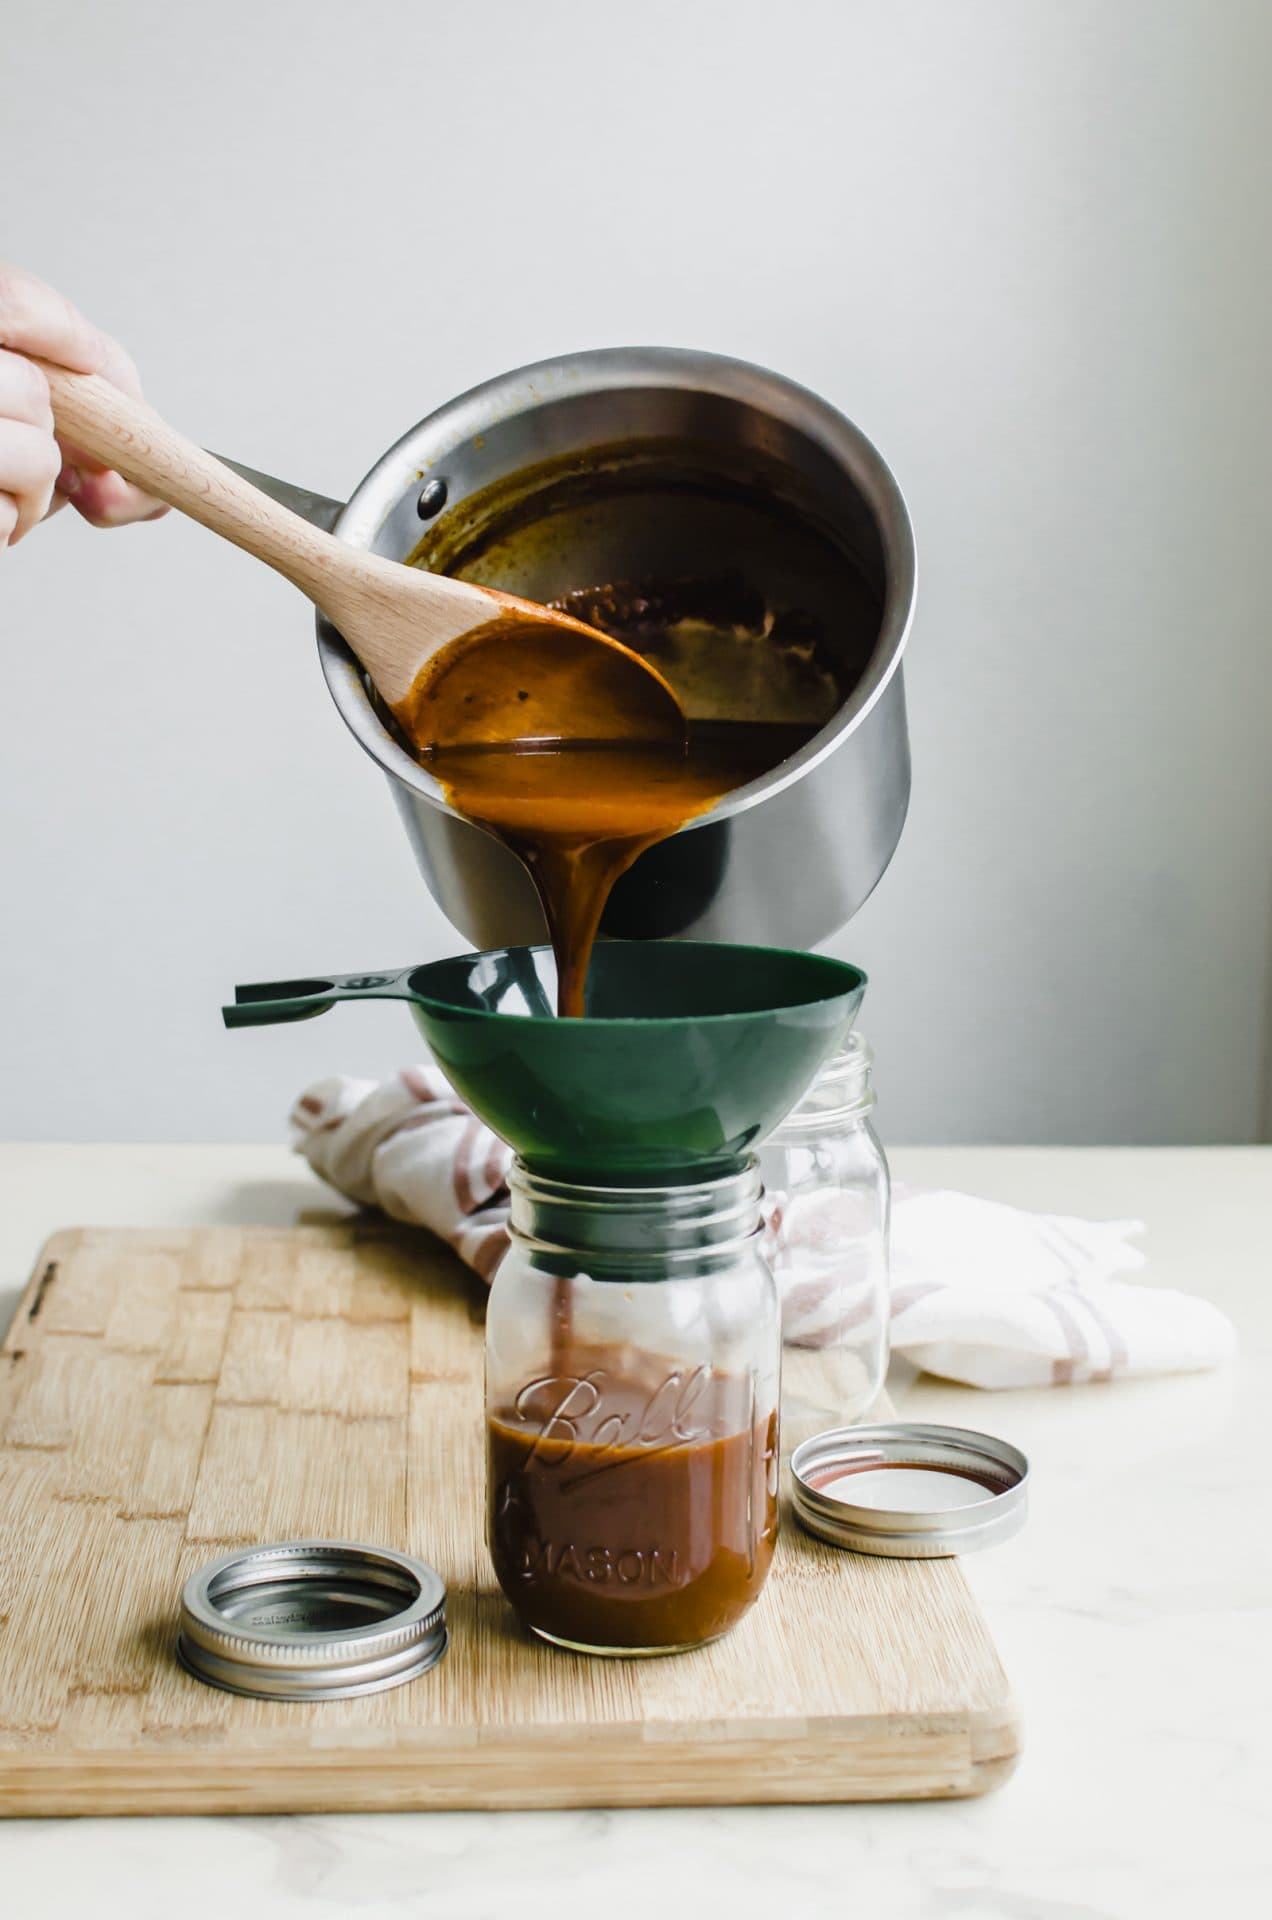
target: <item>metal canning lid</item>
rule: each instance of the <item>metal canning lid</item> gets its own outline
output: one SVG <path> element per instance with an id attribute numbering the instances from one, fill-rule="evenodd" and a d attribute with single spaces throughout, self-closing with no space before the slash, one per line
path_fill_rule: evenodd
<path id="1" fill-rule="evenodd" d="M 837 1546 L 888 1557 L 944 1557 L 999 1544 L 1020 1529 L 1026 1515 L 1029 1465 L 1023 1452 L 994 1436 L 961 1428 L 919 1423 L 893 1423 L 840 1428 L 817 1434 L 796 1448 L 791 1460 L 794 1514 L 808 1530 Z"/>
<path id="2" fill-rule="evenodd" d="M 310 1701 L 339 1699 L 396 1687 L 432 1667 L 446 1651 L 445 1588 L 438 1574 L 425 1564 L 389 1549 L 347 1542 L 295 1541 L 233 1551 L 198 1570 L 184 1585 L 176 1656 L 197 1679 L 229 1691 L 269 1699 Z"/>

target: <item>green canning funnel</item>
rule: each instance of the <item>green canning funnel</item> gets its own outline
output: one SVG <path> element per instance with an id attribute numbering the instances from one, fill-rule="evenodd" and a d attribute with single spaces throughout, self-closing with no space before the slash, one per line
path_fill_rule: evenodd
<path id="1" fill-rule="evenodd" d="M 594 949 L 587 981 L 586 1018 L 555 1018 L 556 965 L 548 947 L 512 947 L 465 955 L 402 970 L 240 986 L 223 1016 L 228 1027 L 284 1022 L 323 1013 L 340 1001 L 396 998 L 407 1002 L 429 1049 L 459 1095 L 534 1171 L 591 1184 L 665 1183 L 713 1176 L 736 1164 L 784 1119 L 852 1025 L 864 993 L 867 977 L 852 965 L 802 952 L 714 943 L 606 942 Z"/>

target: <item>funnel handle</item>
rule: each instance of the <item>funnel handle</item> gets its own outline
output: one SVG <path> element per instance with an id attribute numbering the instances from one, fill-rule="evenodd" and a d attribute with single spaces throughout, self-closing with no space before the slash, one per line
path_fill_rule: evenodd
<path id="1" fill-rule="evenodd" d="M 415 998 L 409 983 L 414 969 L 237 985 L 234 1004 L 222 1007 L 223 1022 L 229 1028 L 294 1021 L 324 1013 L 339 1002 L 373 999 L 399 999 L 410 1001 Z"/>

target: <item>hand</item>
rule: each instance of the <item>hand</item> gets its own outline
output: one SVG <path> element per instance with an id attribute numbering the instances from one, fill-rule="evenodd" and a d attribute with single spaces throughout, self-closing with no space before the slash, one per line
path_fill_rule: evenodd
<path id="1" fill-rule="evenodd" d="M 27 355 L 36 355 L 77 372 L 100 374 L 129 395 L 140 397 L 140 383 L 132 360 L 116 342 L 90 325 L 60 294 L 32 275 L 0 261 L 0 549 L 16 544 L 32 527 L 68 500 L 92 525 L 108 527 L 160 517 L 167 509 L 108 469 L 56 440 L 46 378 Z"/>

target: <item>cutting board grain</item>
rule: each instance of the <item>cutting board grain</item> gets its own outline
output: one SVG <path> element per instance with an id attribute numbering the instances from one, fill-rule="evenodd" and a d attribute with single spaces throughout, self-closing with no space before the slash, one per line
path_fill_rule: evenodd
<path id="1" fill-rule="evenodd" d="M 974 1794 L 1009 1772 L 1019 1741 L 1005 1674 L 956 1562 L 907 1563 L 836 1553 L 786 1523 L 765 1595 L 734 1633 L 709 1648 L 663 1660 L 603 1661 L 549 1650 L 522 1632 L 494 1583 L 482 1540 L 481 1299 L 473 1281 L 426 1236 L 361 1222 L 339 1227 L 61 1232 L 45 1248 L 0 1355 L 0 1812 L 11 1815 L 257 1812 L 823 1801 Z M 186 1675 L 172 1658 L 179 1587 L 192 1569 L 235 1544 L 308 1535 L 397 1544 L 435 1564 L 448 1585 L 451 1650 L 438 1668 L 405 1687 L 367 1698 L 305 1706 L 254 1701 L 210 1690 Z"/>

